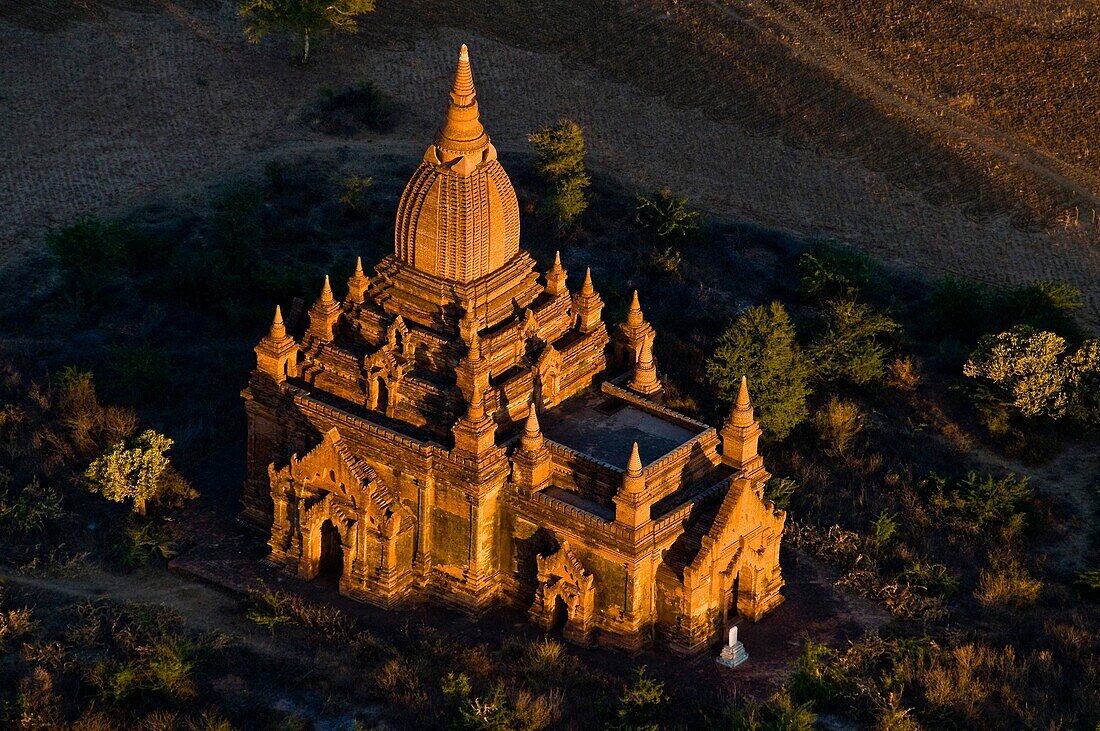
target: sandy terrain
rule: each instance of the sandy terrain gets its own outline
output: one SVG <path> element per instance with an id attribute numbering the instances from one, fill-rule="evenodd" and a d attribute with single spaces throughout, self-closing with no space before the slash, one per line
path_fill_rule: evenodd
<path id="1" fill-rule="evenodd" d="M 620 52 L 616 43 L 583 53 L 535 42 L 517 48 L 525 33 L 503 33 L 494 22 L 465 24 L 460 15 L 425 3 L 425 20 L 416 28 L 417 6 L 379 12 L 363 35 L 329 45 L 306 70 L 287 64 L 280 45 L 247 46 L 229 4 L 159 0 L 148 13 L 96 5 L 67 22 L 32 5 L 0 11 L 8 44 L 0 75 L 0 262 L 12 262 L 39 247 L 44 230 L 86 213 L 123 211 L 129 205 L 194 189 L 230 170 L 289 153 L 346 145 L 366 154 L 408 149 L 410 171 L 436 125 L 458 43 L 470 42 L 485 119 L 506 164 L 528 148 L 524 135 L 535 126 L 569 115 L 585 126 L 593 166 L 643 188 L 669 185 L 711 211 L 803 233 L 822 233 L 848 240 L 885 259 L 935 275 L 951 272 L 995 282 L 1022 282 L 1037 278 L 1062 279 L 1086 292 L 1085 320 L 1100 325 L 1100 248 L 1093 225 L 1047 229 L 1014 225 L 1009 214 L 976 216 L 961 204 L 932 204 L 923 190 L 900 186 L 897 166 L 885 173 L 853 157 L 826 154 L 787 140 L 782 129 L 765 135 L 743 115 L 725 114 L 700 92 L 699 104 L 690 104 L 690 87 L 670 97 L 644 92 L 630 80 L 613 80 L 595 54 Z M 321 137 L 298 123 L 299 112 L 322 85 L 343 83 L 371 78 L 398 99 L 403 109 L 398 130 L 385 138 L 344 141 Z M 989 152 L 1002 165 L 1021 165 L 1018 141 L 1008 141 L 1009 149 Z M 808 55 L 829 67 L 829 43 Z M 905 97 L 904 90 L 887 89 L 894 98 Z"/>

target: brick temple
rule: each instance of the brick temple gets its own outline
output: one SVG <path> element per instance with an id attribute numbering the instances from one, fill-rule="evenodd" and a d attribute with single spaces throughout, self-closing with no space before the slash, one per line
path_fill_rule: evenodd
<path id="1" fill-rule="evenodd" d="M 368 277 L 359 261 L 340 301 L 326 279 L 320 298 L 284 320 L 278 307 L 270 331 L 256 347 L 257 364 L 245 391 L 248 434 L 242 521 L 270 533 L 270 560 L 303 579 L 332 577 L 342 594 L 388 608 L 430 600 L 476 610 L 503 603 L 526 611 L 533 622 L 570 640 L 636 650 L 656 642 L 687 654 L 717 643 L 737 617 L 755 621 L 782 601 L 779 549 L 786 514 L 762 498 L 768 474 L 757 449 L 759 433 L 746 383 L 726 424 L 718 429 L 666 408 L 653 352 L 654 330 L 645 318 L 636 294 L 625 320 L 609 331 L 590 271 L 572 292 L 559 256 L 545 273 L 521 246 L 518 199 L 482 124 L 466 46 L 462 47 L 443 125 L 402 194 L 397 210 L 394 251 Z"/>

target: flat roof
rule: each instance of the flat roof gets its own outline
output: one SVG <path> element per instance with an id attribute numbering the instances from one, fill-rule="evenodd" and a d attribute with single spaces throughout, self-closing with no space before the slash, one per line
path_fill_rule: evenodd
<path id="1" fill-rule="evenodd" d="M 620 400 L 603 395 L 581 394 L 566 401 L 540 416 L 540 425 L 546 438 L 584 454 L 622 469 L 626 468 L 634 441 L 638 443 L 643 465 L 649 464 L 695 437 L 697 433 Z"/>

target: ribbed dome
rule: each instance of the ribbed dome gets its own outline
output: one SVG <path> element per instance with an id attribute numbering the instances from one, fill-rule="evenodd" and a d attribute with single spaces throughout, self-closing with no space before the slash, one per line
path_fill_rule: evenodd
<path id="1" fill-rule="evenodd" d="M 519 251 L 519 214 L 516 194 L 479 119 L 479 110 L 466 46 L 462 45 L 445 123 L 403 192 L 398 208 L 395 235 L 395 252 L 398 259 L 426 273 L 462 282 L 469 282 L 490 273 L 510 260 Z"/>

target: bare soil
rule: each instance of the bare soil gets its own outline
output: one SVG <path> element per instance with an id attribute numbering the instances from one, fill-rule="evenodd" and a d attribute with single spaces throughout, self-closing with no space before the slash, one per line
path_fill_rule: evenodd
<path id="1" fill-rule="evenodd" d="M 436 127 L 457 44 L 470 42 L 485 118 L 507 165 L 527 152 L 526 132 L 561 116 L 575 117 L 585 128 L 593 167 L 643 189 L 669 185 L 711 212 L 805 234 L 819 233 L 850 241 L 872 254 L 933 276 L 952 273 L 1000 283 L 1020 283 L 1039 278 L 1065 281 L 1084 290 L 1086 323 L 1100 325 L 1100 246 L 1089 208 L 1097 198 L 1095 167 L 1036 148 L 1014 134 L 946 103 L 809 12 L 810 2 L 714 2 L 519 6 L 500 2 L 383 4 L 357 37 L 334 40 L 305 69 L 287 61 L 285 43 L 245 44 L 231 4 L 206 0 L 158 0 L 150 5 L 86 2 L 63 5 L 26 2 L 0 9 L 9 47 L 0 70 L 0 212 L 0 264 L 16 262 L 40 248 L 44 231 L 83 214 L 116 212 L 169 195 L 180 196 L 262 160 L 313 150 L 353 149 L 361 157 L 407 150 L 410 170 Z M 301 113 L 322 85 L 341 85 L 369 78 L 395 97 L 402 109 L 395 132 L 347 140 L 324 137 L 301 124 Z M 1079 216 L 1064 227 L 1048 223 L 1065 209 Z"/>

